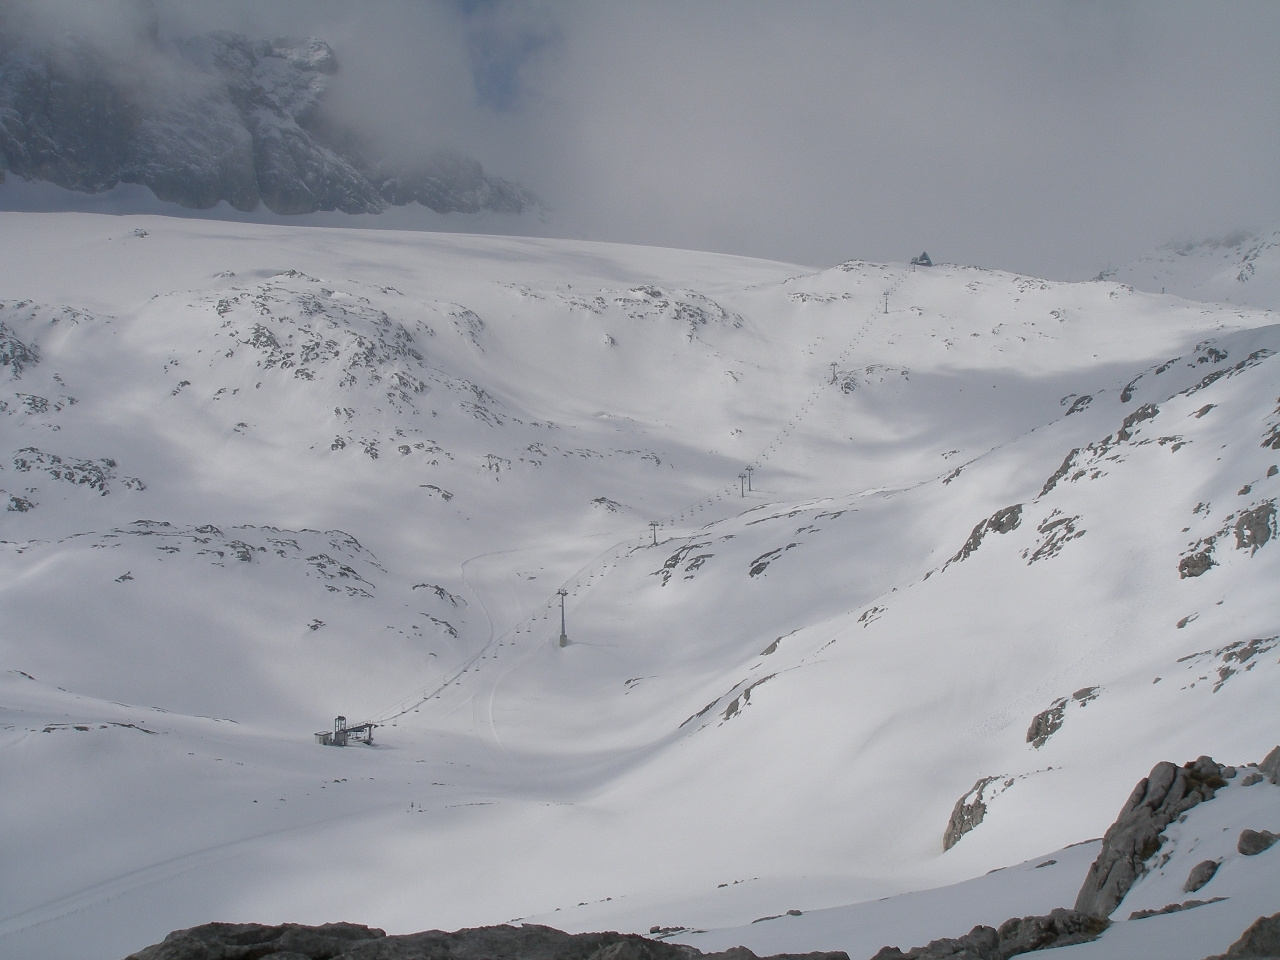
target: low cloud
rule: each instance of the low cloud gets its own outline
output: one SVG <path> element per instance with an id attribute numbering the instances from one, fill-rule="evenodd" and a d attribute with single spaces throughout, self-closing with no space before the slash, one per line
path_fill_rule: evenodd
<path id="1" fill-rule="evenodd" d="M 1280 224 L 1280 182 L 1273 173 L 1280 146 L 1279 7 L 1272 4 L 1203 5 L 1046 3 L 890 5 L 733 2 L 588 4 L 512 0 L 459 0 L 455 3 L 189 0 L 8 0 L 0 14 L 34 34 L 75 28 L 119 50 L 218 28 L 255 36 L 316 35 L 332 44 L 343 67 L 332 88 L 332 107 L 399 154 L 451 148 L 476 157 L 493 173 L 523 182 L 549 202 L 552 232 L 589 238 L 701 248 L 822 265 L 852 256 L 899 260 L 927 248 L 934 257 L 1072 279 L 1087 276 L 1164 240 Z"/>

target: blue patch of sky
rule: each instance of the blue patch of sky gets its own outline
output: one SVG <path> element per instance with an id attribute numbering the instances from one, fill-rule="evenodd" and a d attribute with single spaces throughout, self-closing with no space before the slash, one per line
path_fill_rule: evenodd
<path id="1" fill-rule="evenodd" d="M 465 24 L 468 56 L 473 84 L 479 104 L 500 113 L 518 112 L 526 97 L 523 70 L 530 60 L 549 47 L 554 35 L 546 23 L 527 16 L 523 5 L 505 0 L 454 0 L 454 7 Z"/>

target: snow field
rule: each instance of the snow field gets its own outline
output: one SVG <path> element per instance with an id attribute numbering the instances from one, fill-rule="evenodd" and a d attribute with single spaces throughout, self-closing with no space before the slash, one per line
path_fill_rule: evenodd
<path id="1" fill-rule="evenodd" d="M 5 330 L 39 359 L 10 374 L 0 447 L 0 488 L 31 506 L 6 512 L 0 563 L 0 754 L 6 766 L 4 844 L 26 868 L 0 870 L 0 942 L 13 957 L 122 956 L 178 927 L 218 919 L 369 922 L 396 932 L 528 918 L 570 929 L 667 925 L 706 929 L 704 950 L 740 935 L 756 952 L 915 944 L 1071 901 L 1091 855 L 1067 845 L 1101 835 L 1138 779 L 1159 759 L 1259 760 L 1274 744 L 1276 562 L 1273 473 L 1275 315 L 1148 296 L 1111 283 L 1062 284 L 949 265 L 927 270 L 854 262 L 826 271 L 685 252 L 563 242 L 87 216 L 4 214 Z M 1265 895 L 1137 922 L 1167 929 L 1209 916 L 1221 950 Z M 320 749 L 310 738 L 336 715 L 384 720 L 374 748 Z M 945 853 L 941 839 L 955 803 L 985 777 L 986 819 Z M 1061 724 L 1038 749 L 1026 741 L 1032 718 L 1062 701 Z M 942 911 L 920 890 L 971 883 Z M 566 588 L 569 645 L 559 645 L 558 588 Z M 1180 577 L 1180 562 L 1207 550 L 1212 566 Z M 805 915 L 751 924 L 795 907 Z"/>

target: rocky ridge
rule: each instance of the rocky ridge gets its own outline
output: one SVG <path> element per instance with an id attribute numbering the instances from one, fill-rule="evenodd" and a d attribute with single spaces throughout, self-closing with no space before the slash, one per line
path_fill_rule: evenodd
<path id="1" fill-rule="evenodd" d="M 637 935 L 610 932 L 574 934 L 535 924 L 482 927 L 449 932 L 434 931 L 388 936 L 383 930 L 356 924 L 338 923 L 316 926 L 212 923 L 171 933 L 165 940 L 131 955 L 127 960 L 255 960 L 273 955 L 281 960 L 418 960 L 699 960 L 755 960 L 756 955 L 742 946 L 721 953 L 705 954 L 691 947 L 660 942 Z M 817 952 L 805 954 L 780 954 L 768 960 L 849 960 L 845 952 Z"/>

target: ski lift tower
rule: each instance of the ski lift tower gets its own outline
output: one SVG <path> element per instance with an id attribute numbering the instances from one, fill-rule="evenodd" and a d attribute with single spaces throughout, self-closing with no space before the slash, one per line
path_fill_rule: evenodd
<path id="1" fill-rule="evenodd" d="M 341 715 L 335 718 L 333 731 L 319 731 L 314 735 L 317 742 L 322 745 L 344 747 L 353 742 L 359 742 L 372 745 L 374 741 L 373 732 L 376 727 L 376 723 L 368 722 L 348 727 L 347 717 Z"/>
<path id="2" fill-rule="evenodd" d="M 558 595 L 560 599 L 561 625 L 561 633 L 559 639 L 559 646 L 563 648 L 568 645 L 568 639 L 565 626 L 565 610 L 564 605 L 567 594 L 567 590 L 563 588 L 558 590 Z"/>

